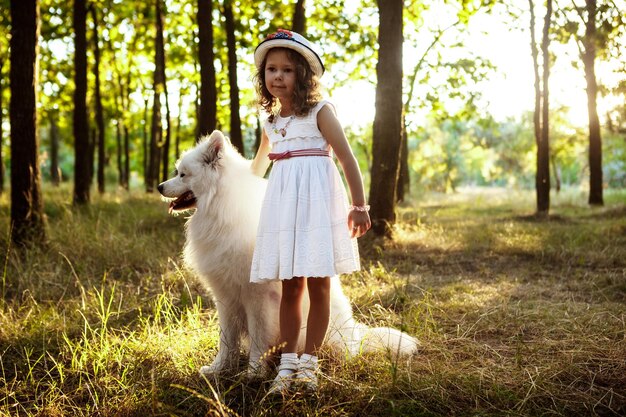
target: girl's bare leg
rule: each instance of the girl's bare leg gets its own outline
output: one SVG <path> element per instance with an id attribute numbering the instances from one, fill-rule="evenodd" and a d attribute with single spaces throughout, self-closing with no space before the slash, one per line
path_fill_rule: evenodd
<path id="1" fill-rule="evenodd" d="M 330 289 L 331 281 L 329 277 L 322 278 L 308 278 L 307 283 L 310 302 L 310 308 L 307 323 L 307 331 L 305 348 L 304 352 L 312 355 L 316 355 L 323 342 L 328 328 L 330 316 Z"/>
<path id="2" fill-rule="evenodd" d="M 301 277 L 294 277 L 294 278 L 282 281 L 282 295 L 280 307 L 280 323 L 281 341 L 287 345 L 281 350 L 289 353 L 297 351 L 297 345 L 302 323 L 302 314 L 301 303 L 306 285 L 305 279 Z"/>
<path id="3" fill-rule="evenodd" d="M 280 323 L 281 341 L 285 344 L 278 369 L 278 373 L 269 390 L 269 394 L 273 395 L 280 394 L 285 394 L 289 389 L 298 370 L 298 364 L 297 345 L 301 328 L 302 319 L 301 306 L 302 295 L 306 286 L 306 282 L 304 278 L 298 277 L 282 281 L 282 294 L 280 308 Z"/>
<path id="4" fill-rule="evenodd" d="M 310 308 L 307 323 L 307 331 L 305 347 L 305 353 L 300 357 L 296 379 L 305 391 L 316 392 L 318 388 L 318 379 L 317 375 L 319 368 L 317 356 L 325 337 L 329 323 L 330 313 L 330 288 L 331 282 L 329 277 L 322 278 L 308 278 L 307 283 L 310 302 Z"/>

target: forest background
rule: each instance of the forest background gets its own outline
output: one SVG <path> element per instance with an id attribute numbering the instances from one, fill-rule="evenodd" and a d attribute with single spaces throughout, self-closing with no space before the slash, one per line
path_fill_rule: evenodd
<path id="1" fill-rule="evenodd" d="M 626 256 L 626 77 L 624 1 L 478 1 L 324 0 L 320 1 L 104 0 L 63 2 L 47 0 L 0 0 L 0 230 L 7 231 L 0 247 L 5 255 L 0 302 L 0 415 L 374 415 L 623 415 L 626 408 L 626 330 L 624 317 Z M 262 116 L 255 105 L 253 51 L 259 41 L 279 27 L 296 29 L 320 46 L 328 73 L 322 78 L 364 173 L 375 229 L 359 242 L 364 269 L 342 279 L 358 320 L 371 325 L 392 325 L 415 335 L 422 342 L 418 356 L 399 362 L 384 353 L 343 362 L 332 355 L 324 356 L 325 377 L 319 397 L 310 401 L 297 396 L 280 405 L 266 399 L 264 381 L 246 382 L 239 373 L 220 380 L 199 380 L 196 370 L 214 356 L 219 332 L 211 299 L 180 262 L 184 218 L 169 218 L 155 186 L 172 174 L 176 158 L 214 127 L 225 131 L 244 155 L 251 158 L 259 139 Z"/>
<path id="2" fill-rule="evenodd" d="M 55 184 L 88 175 L 102 193 L 108 187 L 143 188 L 151 192 L 157 183 L 169 176 L 181 151 L 192 146 L 197 138 L 214 128 L 224 130 L 245 156 L 252 157 L 260 134 L 260 118 L 252 82 L 254 46 L 270 31 L 295 24 L 321 48 L 328 71 L 322 80 L 329 95 L 337 99 L 339 114 L 369 185 L 370 171 L 380 164 L 373 153 L 374 90 L 377 86 L 378 8 L 373 2 L 350 1 L 294 2 L 208 2 L 204 10 L 191 1 L 163 2 L 158 9 L 150 2 L 92 1 L 84 9 L 86 65 L 85 103 L 89 126 L 84 151 L 75 152 L 75 54 L 72 3 L 41 2 L 37 122 L 39 166 L 45 183 Z M 405 151 L 400 157 L 400 183 L 396 198 L 429 190 L 448 192 L 467 185 L 532 187 L 539 172 L 535 114 L 549 108 L 549 159 L 552 188 L 589 186 L 589 123 L 585 122 L 587 104 L 584 62 L 587 5 L 557 4 L 548 19 L 547 58 L 542 67 L 552 72 L 550 81 L 538 91 L 547 97 L 549 82 L 555 85 L 545 107 L 533 108 L 533 92 L 538 79 L 532 80 L 534 44 L 538 49 L 542 31 L 541 18 L 547 14 L 545 5 L 520 2 L 409 2 L 403 3 L 402 107 Z M 623 187 L 626 183 L 625 118 L 625 61 L 621 52 L 624 36 L 623 3 L 610 1 L 595 6 L 596 32 L 594 36 L 597 91 L 596 111 L 602 122 L 601 161 L 602 187 Z M 11 167 L 9 153 L 9 70 L 10 8 L 6 0 L 0 16 L 0 70 L 2 161 L 8 171 L 0 170 L 0 187 L 4 187 Z M 76 155 L 87 159 L 85 173 L 75 174 Z M 536 72 L 543 65 L 534 56 Z M 395 143 L 382 136 L 378 142 Z"/>

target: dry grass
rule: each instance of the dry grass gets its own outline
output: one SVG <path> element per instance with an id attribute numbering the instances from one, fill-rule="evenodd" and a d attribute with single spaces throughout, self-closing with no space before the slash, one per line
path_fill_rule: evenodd
<path id="1" fill-rule="evenodd" d="M 196 370 L 214 357 L 219 329 L 211 302 L 180 263 L 184 219 L 167 217 L 165 205 L 155 196 L 118 194 L 95 199 L 91 207 L 76 211 L 69 205 L 70 190 L 46 191 L 50 244 L 24 253 L 8 246 L 5 238 L 0 245 L 4 258 L 0 310 L 0 416 L 143 416 L 151 415 L 334 416 L 477 415 L 626 415 L 626 192 L 606 192 L 606 208 L 587 208 L 583 194 L 573 191 L 553 197 L 551 219 L 533 219 L 533 193 L 470 189 L 453 196 L 429 196 L 417 204 L 400 207 L 396 241 L 386 242 L 369 237 L 362 242 L 363 271 L 342 278 L 358 319 L 366 323 L 399 327 L 417 336 L 423 342 L 418 356 L 396 360 L 384 353 L 345 359 L 329 352 L 323 358 L 324 379 L 317 398 L 296 394 L 282 401 L 266 398 L 267 382 L 246 380 L 240 372 L 212 380 L 202 380 Z M 0 202 L 0 227 L 6 232 L 9 210 L 5 195 Z"/>

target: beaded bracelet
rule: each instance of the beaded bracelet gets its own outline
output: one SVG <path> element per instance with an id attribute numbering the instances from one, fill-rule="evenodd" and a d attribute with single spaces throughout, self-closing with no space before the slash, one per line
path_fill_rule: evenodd
<path id="1" fill-rule="evenodd" d="M 350 211 L 367 212 L 370 210 L 370 205 L 363 205 L 355 206 L 357 205 L 353 205 L 349 207 L 349 209 Z"/>

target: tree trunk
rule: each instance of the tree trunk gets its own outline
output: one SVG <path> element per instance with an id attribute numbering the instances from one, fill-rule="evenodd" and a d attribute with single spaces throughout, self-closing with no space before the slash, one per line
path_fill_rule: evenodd
<path id="1" fill-rule="evenodd" d="M 551 164 L 554 177 L 555 189 L 555 193 L 559 193 L 561 189 L 561 180 L 560 171 L 555 157 L 551 153 L 550 158 L 550 164 Z"/>
<path id="2" fill-rule="evenodd" d="M 209 134 L 216 128 L 217 118 L 217 97 L 216 80 L 214 64 L 213 37 L 212 11 L 213 5 L 213 0 L 198 0 L 197 22 L 199 31 L 199 49 L 200 77 L 201 81 L 200 92 L 200 107 L 198 124 L 199 126 L 199 136 L 204 136 Z"/>
<path id="3" fill-rule="evenodd" d="M 123 162 L 123 156 L 124 152 L 123 147 L 122 138 L 124 130 L 123 118 L 124 98 L 124 92 L 123 81 L 117 65 L 114 65 L 117 78 L 117 94 L 113 97 L 116 137 L 116 147 L 118 179 L 118 186 L 128 189 L 125 187 L 126 179 Z M 116 61 L 115 55 L 113 51 L 113 60 Z"/>
<path id="4" fill-rule="evenodd" d="M 589 157 L 590 179 L 590 192 L 588 202 L 591 205 L 603 205 L 602 143 L 597 107 L 597 85 L 595 73 L 596 43 L 596 0 L 586 0 L 587 17 L 584 41 L 584 51 L 582 59 L 584 64 L 585 75 L 587 88 L 589 130 Z"/>
<path id="5" fill-rule="evenodd" d="M 10 82 L 11 88 L 10 111 L 11 137 L 11 209 L 12 241 L 19 245 L 23 245 L 45 239 L 45 230 L 38 152 L 39 140 L 37 128 L 37 101 L 38 79 L 37 73 L 38 63 L 38 44 L 40 25 L 38 0 L 10 0 L 11 26 L 10 53 Z"/>
<path id="6" fill-rule="evenodd" d="M 60 184 L 61 179 L 61 175 L 59 167 L 58 159 L 59 153 L 59 137 L 57 121 L 58 116 L 58 112 L 54 110 L 49 112 L 50 132 L 50 173 L 51 181 L 52 185 L 56 187 Z"/>
<path id="7" fill-rule="evenodd" d="M 160 65 L 165 60 L 161 56 L 164 51 L 163 26 L 163 18 L 161 6 L 161 0 L 156 0 L 156 29 L 155 52 L 155 68 L 153 82 L 154 95 L 153 101 L 152 123 L 149 154 L 148 175 L 146 178 L 146 192 L 152 192 L 158 183 L 160 163 L 159 147 L 162 141 L 162 134 L 163 136 L 161 117 L 161 96 L 164 86 L 164 70 Z"/>
<path id="8" fill-rule="evenodd" d="M 162 139 L 161 107 L 159 94 L 155 91 L 152 110 L 152 119 L 150 140 L 149 149 L 148 175 L 146 178 L 146 191 L 150 193 L 154 191 L 158 177 L 160 164 L 159 149 L 158 145 Z"/>
<path id="9" fill-rule="evenodd" d="M 182 121 L 183 103 L 183 93 L 181 88 L 179 95 L 178 110 L 178 115 L 176 124 L 175 141 L 175 159 L 178 160 L 180 156 L 180 129 Z"/>
<path id="10" fill-rule="evenodd" d="M 306 0 L 297 0 L 294 11 L 293 18 L 292 30 L 305 36 L 306 26 L 305 1 Z"/>
<path id="11" fill-rule="evenodd" d="M 118 175 L 118 185 L 122 186 L 124 182 L 124 176 L 123 161 L 122 157 L 123 153 L 122 132 L 122 127 L 118 120 L 115 127 L 116 145 L 116 163 Z"/>
<path id="12" fill-rule="evenodd" d="M 90 197 L 91 174 L 90 173 L 89 136 L 87 112 L 87 52 L 86 29 L 86 0 L 75 0 L 73 8 L 73 24 L 75 36 L 75 54 L 74 59 L 75 79 L 73 129 L 75 146 L 74 189 L 73 203 L 80 205 L 89 203 Z"/>
<path id="13" fill-rule="evenodd" d="M 193 83 L 195 90 L 194 105 L 194 109 L 196 124 L 194 129 L 194 133 L 196 142 L 197 142 L 201 139 L 200 132 L 200 92 L 201 88 L 200 87 L 201 83 L 193 79 Z M 196 59 L 199 52 L 194 55 L 194 69 L 195 73 L 200 73 L 199 64 Z"/>
<path id="14" fill-rule="evenodd" d="M 149 103 L 149 99 L 145 97 L 144 102 L 144 111 L 142 131 L 142 137 L 143 159 L 143 172 L 144 180 L 147 186 L 149 174 L 149 158 L 148 135 L 147 129 L 148 123 Z"/>
<path id="15" fill-rule="evenodd" d="M 4 82 L 3 75 L 2 71 L 4 64 L 2 57 L 0 57 L 0 195 L 4 192 L 5 178 L 5 170 L 3 152 L 4 134 L 2 126 L 3 120 L 2 114 L 3 104 L 3 88 Z"/>
<path id="16" fill-rule="evenodd" d="M 126 75 L 126 81 L 121 93 L 122 113 L 120 118 L 123 127 L 124 137 L 124 178 L 123 187 L 126 191 L 130 189 L 131 174 L 130 163 L 130 130 L 129 125 L 131 122 L 127 119 L 130 111 L 130 99 L 129 94 L 133 90 L 131 80 L 132 82 L 132 57 L 128 63 Z M 130 51 L 136 51 L 136 46 L 139 35 L 134 35 L 131 45 Z M 144 115 L 144 123 L 143 130 L 145 139 L 146 134 L 147 112 L 147 105 L 146 108 L 146 112 Z"/>
<path id="17" fill-rule="evenodd" d="M 89 185 L 93 184 L 95 160 L 97 140 L 97 128 L 93 124 L 89 131 L 88 142 L 88 162 L 87 160 L 88 165 Z"/>
<path id="18" fill-rule="evenodd" d="M 548 0 L 546 6 L 546 14 L 544 18 L 543 36 L 541 46 L 543 62 L 543 70 L 542 83 L 543 87 L 542 98 L 542 113 L 540 142 L 537 147 L 537 163 L 536 184 L 537 206 L 537 215 L 543 217 L 549 215 L 550 199 L 550 171 L 549 162 L 550 158 L 549 139 L 549 77 L 550 73 L 549 38 L 549 30 L 551 21 L 552 7 L 552 0 Z"/>
<path id="19" fill-rule="evenodd" d="M 230 91 L 230 141 L 239 151 L 243 155 L 245 155 L 242 133 L 241 128 L 239 93 L 237 74 L 237 64 L 235 27 L 235 23 L 232 8 L 231 0 L 224 0 L 224 7 L 225 26 L 227 38 L 228 60 L 228 72 Z"/>
<path id="20" fill-rule="evenodd" d="M 116 93 L 113 101 L 116 124 L 116 132 L 118 176 L 118 184 L 125 190 L 129 190 L 129 133 L 127 125 L 126 118 L 129 112 L 129 94 L 131 81 L 132 65 L 132 57 L 126 65 L 127 71 L 124 77 L 118 65 L 118 61 L 116 57 L 116 50 L 113 46 L 109 37 L 106 44 L 112 57 L 112 62 L 117 82 L 112 83 L 112 88 Z M 138 36 L 134 35 L 128 49 L 131 56 L 136 52 L 136 44 Z M 103 24 L 106 24 L 103 18 Z"/>
<path id="21" fill-rule="evenodd" d="M 166 181 L 169 177 L 169 173 L 171 169 L 169 161 L 169 155 L 171 139 L 171 115 L 168 96 L 167 87 L 167 83 L 165 77 L 165 63 L 163 60 L 162 66 L 163 70 L 164 88 L 164 96 L 166 111 L 166 127 L 165 138 L 164 142 L 160 145 L 161 150 L 162 160 L 163 164 L 162 171 L 161 181 Z M 164 60 L 164 51 L 162 56 Z"/>
<path id="22" fill-rule="evenodd" d="M 93 70 L 95 82 L 95 102 L 97 134 L 98 164 L 97 176 L 98 190 L 100 194 L 105 193 L 105 170 L 106 160 L 105 153 L 105 127 L 101 94 L 100 73 L 100 53 L 98 27 L 99 25 L 95 5 L 91 5 L 90 10 L 93 21 L 94 64 Z"/>
<path id="23" fill-rule="evenodd" d="M 162 170 L 161 181 L 165 181 L 169 178 L 169 173 L 171 169 L 169 161 L 170 146 L 171 140 L 171 114 L 169 102 L 169 96 L 167 86 L 167 82 L 165 70 L 166 66 L 165 61 L 165 54 L 164 43 L 162 40 L 160 47 L 162 50 L 159 56 L 160 62 L 159 66 L 162 72 L 161 76 L 163 84 L 163 98 L 165 103 L 166 115 L 166 123 L 165 140 L 159 144 L 162 160 Z M 166 11 L 161 11 L 162 15 L 164 15 Z M 163 26 L 161 30 L 164 30 Z"/>
<path id="24" fill-rule="evenodd" d="M 535 22 L 534 5 L 533 0 L 529 0 L 530 16 L 531 52 L 533 61 L 534 79 L 534 85 L 535 97 L 533 119 L 535 140 L 538 148 L 541 141 L 541 81 L 539 69 L 538 52 L 535 35 Z"/>
<path id="25" fill-rule="evenodd" d="M 396 201 L 399 202 L 404 201 L 405 197 L 409 190 L 410 182 L 410 176 L 408 164 L 408 138 L 403 116 L 402 129 L 401 149 L 400 153 L 399 170 L 398 179 L 396 187 Z"/>
<path id="26" fill-rule="evenodd" d="M 129 141 L 130 141 L 129 134 L 129 130 L 124 122 L 122 122 L 123 133 L 124 149 L 124 175 L 123 179 L 122 186 L 125 190 L 130 190 L 130 148 Z"/>
<path id="27" fill-rule="evenodd" d="M 402 81 L 403 5 L 402 0 L 378 0 L 379 14 L 379 53 L 377 66 L 376 111 L 373 127 L 373 162 L 370 189 L 370 197 L 372 228 L 376 235 L 392 236 L 392 226 L 395 221 L 395 194 L 398 172 L 402 133 Z"/>

